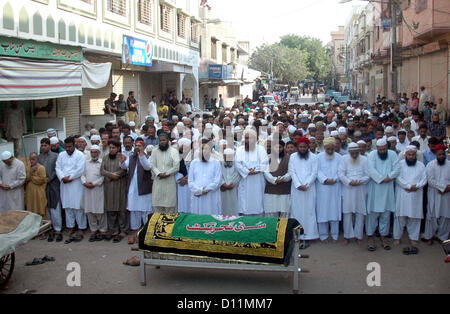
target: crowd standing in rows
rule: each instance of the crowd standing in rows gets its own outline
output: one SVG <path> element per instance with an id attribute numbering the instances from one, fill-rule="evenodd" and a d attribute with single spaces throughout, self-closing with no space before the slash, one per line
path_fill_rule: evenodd
<path id="1" fill-rule="evenodd" d="M 382 99 L 371 105 L 356 103 L 285 104 L 268 108 L 263 102 L 253 103 L 247 98 L 231 108 L 220 107 L 213 112 L 194 112 L 184 99 L 180 102 L 157 105 L 155 96 L 149 106 L 150 114 L 143 125 L 138 125 L 136 111 L 130 111 L 121 94 L 118 103 L 111 103 L 117 95 L 113 94 L 105 103 L 107 114 L 116 113 L 117 120 L 97 130 L 92 124 L 86 124 L 86 133 L 60 140 L 53 129 L 47 131 L 48 137 L 41 140 L 41 151 L 32 154 L 23 162 L 8 152 L 2 154 L 0 168 L 0 211 L 25 208 L 51 220 L 53 227 L 47 241 L 63 241 L 63 224 L 70 231 L 66 242 L 81 241 L 89 224 L 90 233 L 89 241 L 112 240 L 117 243 L 127 236 L 130 244 L 135 242 L 137 232 L 146 222 L 152 212 L 172 214 L 179 212 L 199 214 L 261 216 L 296 218 L 304 227 L 303 246 L 308 246 L 310 240 L 338 241 L 341 228 L 347 245 L 353 238 L 360 246 L 366 233 L 368 250 L 375 251 L 377 234 L 382 248 L 388 250 L 392 247 L 391 236 L 398 245 L 406 228 L 411 244 L 411 254 L 421 237 L 431 245 L 434 239 L 448 240 L 450 230 L 450 167 L 446 129 L 442 116 L 426 101 L 421 108 L 416 101 L 395 103 Z"/>

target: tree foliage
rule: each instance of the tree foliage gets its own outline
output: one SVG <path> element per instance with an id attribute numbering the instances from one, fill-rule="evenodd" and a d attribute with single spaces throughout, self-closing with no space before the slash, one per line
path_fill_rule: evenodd
<path id="1" fill-rule="evenodd" d="M 311 77 L 317 80 L 326 80 L 330 75 L 331 63 L 330 54 L 319 39 L 305 36 L 300 36 L 293 34 L 288 34 L 280 38 L 280 42 L 269 45 L 265 44 L 257 48 L 250 58 L 250 65 L 257 70 L 267 73 L 273 73 L 274 77 L 278 78 L 284 82 L 297 82 Z"/>

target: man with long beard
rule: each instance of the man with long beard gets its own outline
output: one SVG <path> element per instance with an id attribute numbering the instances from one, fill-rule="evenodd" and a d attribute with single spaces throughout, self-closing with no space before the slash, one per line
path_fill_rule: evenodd
<path id="1" fill-rule="evenodd" d="M 170 146 L 169 138 L 169 134 L 163 131 L 159 135 L 159 144 L 157 148 L 152 151 L 152 171 L 154 175 L 153 191 L 152 196 L 152 201 L 155 212 L 166 214 L 177 214 L 177 184 L 174 176 L 179 172 L 180 162 L 179 152 L 174 148 Z"/>
<path id="2" fill-rule="evenodd" d="M 135 243 L 138 230 L 147 222 L 148 215 L 153 212 L 152 205 L 152 187 L 151 158 L 145 154 L 145 141 L 141 138 L 137 138 L 136 143 L 135 151 L 132 155 L 128 157 L 123 154 L 119 155 L 120 167 L 128 172 L 127 181 L 127 209 L 130 213 L 130 227 L 132 234 L 128 240 L 128 244 L 133 244 Z"/>
<path id="3" fill-rule="evenodd" d="M 277 145 L 274 147 L 270 156 L 270 170 L 264 173 L 266 183 L 264 197 L 264 214 L 267 216 L 279 218 L 286 218 L 289 216 L 290 204 L 291 178 L 288 172 L 289 158 L 290 157 L 285 151 L 284 146 L 284 142 L 280 140 Z"/>
<path id="4" fill-rule="evenodd" d="M 265 186 L 265 181 L 263 172 L 268 168 L 268 157 L 265 148 L 257 144 L 257 133 L 251 129 L 247 129 L 244 133 L 244 145 L 237 148 L 236 155 L 236 167 L 242 178 L 239 184 L 238 193 L 239 209 L 239 213 L 243 215 L 251 215 L 255 216 L 263 214 L 263 197 Z"/>
<path id="5" fill-rule="evenodd" d="M 191 192 L 188 185 L 188 177 L 190 165 L 193 160 L 194 153 L 192 147 L 192 142 L 189 138 L 182 137 L 177 141 L 180 158 L 180 168 L 178 173 L 176 174 L 177 188 L 178 212 L 185 213 L 190 213 L 191 207 Z"/>
<path id="6" fill-rule="evenodd" d="M 300 236 L 300 239 L 307 241 L 314 240 L 319 238 L 316 215 L 316 182 L 318 167 L 317 156 L 309 152 L 309 140 L 302 136 L 298 141 L 298 152 L 291 155 L 289 161 L 288 172 L 292 178 L 291 191 L 291 196 L 290 217 L 297 219 L 304 228 L 304 234 Z M 305 242 L 306 247 L 309 243 Z"/>
<path id="7" fill-rule="evenodd" d="M 381 236 L 381 242 L 384 249 L 391 250 L 390 242 L 387 238 L 390 226 L 391 212 L 395 212 L 394 180 L 398 177 L 400 170 L 398 163 L 398 158 L 396 153 L 388 149 L 388 142 L 384 139 L 379 139 L 376 144 L 378 149 L 370 153 L 368 160 L 368 174 L 371 179 L 368 188 L 368 195 L 367 210 L 368 214 L 366 218 L 366 230 L 368 237 L 368 250 L 372 252 L 376 250 L 374 235 L 377 225 Z"/>
<path id="8" fill-rule="evenodd" d="M 367 173 L 367 157 L 360 155 L 359 145 L 355 143 L 348 144 L 349 154 L 343 157 L 339 168 L 339 178 L 342 183 L 343 213 L 344 243 L 348 244 L 350 239 L 356 238 L 359 246 L 362 244 L 363 237 L 364 221 L 366 214 L 366 207 L 367 185 L 370 179 Z"/>
<path id="9" fill-rule="evenodd" d="M 449 238 L 450 228 L 450 163 L 446 156 L 446 147 L 441 144 L 435 145 L 436 160 L 431 161 L 426 168 L 428 183 L 428 204 L 424 238 L 427 240 L 429 245 L 432 245 L 435 234 L 442 242 Z"/>
<path id="10" fill-rule="evenodd" d="M 223 161 L 221 161 L 222 171 L 221 200 L 222 198 L 222 214 L 227 215 L 238 216 L 238 190 L 237 188 L 241 177 L 235 166 L 234 157 L 235 153 L 233 149 L 228 148 L 224 150 L 223 157 L 224 155 Z"/>
<path id="11" fill-rule="evenodd" d="M 120 168 L 120 161 L 118 157 L 121 147 L 120 142 L 113 140 L 108 141 L 109 146 L 107 154 L 102 157 L 101 174 L 105 177 L 104 184 L 104 197 L 105 211 L 107 215 L 108 235 L 105 237 L 110 240 L 113 236 L 113 242 L 116 243 L 120 242 L 127 234 L 129 230 L 130 220 L 129 212 L 126 209 L 126 190 L 127 182 L 126 171 Z"/>
<path id="12" fill-rule="evenodd" d="M 339 223 L 341 220 L 342 213 L 341 202 L 341 186 L 338 173 L 339 167 L 342 157 L 341 155 L 335 152 L 336 141 L 332 136 L 324 140 L 324 144 L 325 152 L 320 153 L 318 156 L 318 172 L 317 177 L 318 181 L 317 188 L 317 205 L 316 209 L 317 213 L 317 219 L 320 238 L 321 241 L 327 243 L 330 230 L 332 236 L 333 242 L 336 243 L 339 236 Z"/>
<path id="13" fill-rule="evenodd" d="M 400 173 L 396 180 L 396 208 L 394 218 L 394 235 L 395 243 L 399 245 L 405 227 L 407 227 L 408 234 L 412 246 L 416 245 L 419 237 L 421 221 L 423 218 L 422 204 L 423 200 L 423 189 L 427 182 L 425 167 L 423 163 L 417 160 L 416 152 L 417 148 L 412 145 L 406 148 L 406 158 L 399 163 Z"/>
<path id="14" fill-rule="evenodd" d="M 195 160 L 191 163 L 188 182 L 192 194 L 191 201 L 191 213 L 201 215 L 218 215 L 222 214 L 221 201 L 221 193 L 220 188 L 222 177 L 221 166 L 219 161 L 211 157 L 211 144 L 207 139 L 203 139 L 201 145 L 201 157 Z"/>

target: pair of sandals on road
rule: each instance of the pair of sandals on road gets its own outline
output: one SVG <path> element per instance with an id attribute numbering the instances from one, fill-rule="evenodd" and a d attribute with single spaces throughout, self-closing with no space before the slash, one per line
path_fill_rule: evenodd
<path id="1" fill-rule="evenodd" d="M 382 238 L 381 240 L 381 244 L 384 250 L 389 251 L 391 250 L 391 245 L 390 241 L 386 238 Z M 376 251 L 377 245 L 376 247 L 375 241 L 373 238 L 368 240 L 368 251 L 372 252 Z"/>
<path id="2" fill-rule="evenodd" d="M 61 232 L 55 234 L 54 232 L 50 232 L 47 239 L 48 242 L 52 242 L 56 240 L 56 242 L 61 242 L 63 240 L 63 236 Z"/>
<path id="3" fill-rule="evenodd" d="M 104 240 L 105 238 L 105 236 L 103 234 L 99 233 L 94 233 L 96 234 L 92 234 L 89 239 L 89 242 L 99 242 Z"/>
<path id="4" fill-rule="evenodd" d="M 28 262 L 24 265 L 27 266 L 31 266 L 43 264 L 46 262 L 51 262 L 55 261 L 55 259 L 54 257 L 50 257 L 46 255 L 42 258 L 34 258 L 32 262 Z"/>
<path id="5" fill-rule="evenodd" d="M 85 237 L 81 234 L 74 234 L 70 235 L 69 239 L 65 241 L 65 244 L 68 244 L 73 242 L 77 243 L 82 241 L 84 238 Z"/>

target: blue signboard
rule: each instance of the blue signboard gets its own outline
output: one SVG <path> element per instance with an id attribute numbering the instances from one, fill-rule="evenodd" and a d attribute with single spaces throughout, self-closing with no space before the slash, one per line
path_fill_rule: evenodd
<path id="1" fill-rule="evenodd" d="M 216 64 L 210 64 L 209 67 L 209 78 L 222 79 L 223 75 L 223 69 L 222 65 Z"/>
<path id="2" fill-rule="evenodd" d="M 147 66 L 152 66 L 152 43 L 145 40 L 140 39 L 129 36 L 123 35 L 123 43 L 122 62 L 126 64 L 140 65 Z"/>

